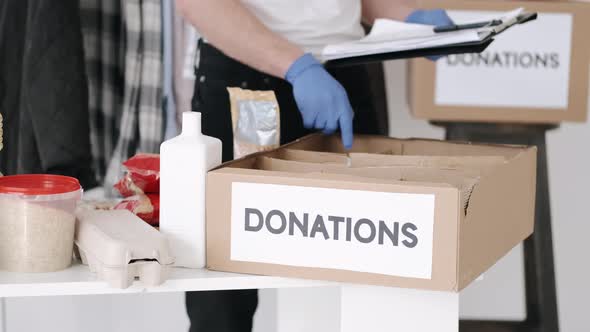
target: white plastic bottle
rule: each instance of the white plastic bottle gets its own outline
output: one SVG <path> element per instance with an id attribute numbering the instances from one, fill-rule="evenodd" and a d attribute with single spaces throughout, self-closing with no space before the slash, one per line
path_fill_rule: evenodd
<path id="1" fill-rule="evenodd" d="M 182 118 L 182 130 L 180 135 L 162 143 L 160 150 L 160 231 L 167 236 L 172 253 L 175 257 L 175 266 L 194 268 L 203 268 L 206 264 L 205 202 L 206 172 L 221 163 L 222 144 L 219 139 L 203 135 L 201 131 L 201 114 L 196 112 L 184 112 Z"/>

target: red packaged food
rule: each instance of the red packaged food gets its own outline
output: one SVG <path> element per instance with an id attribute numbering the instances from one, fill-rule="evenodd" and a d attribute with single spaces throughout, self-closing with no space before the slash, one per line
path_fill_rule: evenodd
<path id="1" fill-rule="evenodd" d="M 114 188 L 124 197 L 130 197 L 136 195 L 143 195 L 144 191 L 135 184 L 131 177 L 131 174 L 127 172 L 121 180 L 114 185 Z"/>
<path id="2" fill-rule="evenodd" d="M 135 214 L 140 218 L 149 224 L 153 226 L 159 226 L 159 194 L 147 194 L 145 195 L 138 195 L 129 197 L 125 199 L 115 206 L 115 209 L 124 209 L 129 211 Z"/>
<path id="3" fill-rule="evenodd" d="M 159 193 L 160 165 L 159 155 L 155 154 L 138 154 L 123 163 L 123 165 L 127 168 L 127 172 L 123 178 L 116 184 L 114 186 L 121 194 L 124 197 L 128 197 L 148 193 Z"/>

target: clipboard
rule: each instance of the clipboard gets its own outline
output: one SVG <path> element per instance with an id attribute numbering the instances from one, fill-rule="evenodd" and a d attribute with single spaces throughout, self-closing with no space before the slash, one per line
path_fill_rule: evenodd
<path id="1" fill-rule="evenodd" d="M 456 54 L 473 53 L 481 53 L 495 40 L 491 35 L 487 38 L 478 42 L 455 44 L 439 47 L 427 48 L 403 51 L 388 53 L 383 53 L 330 60 L 323 65 L 328 68 L 358 65 L 393 60 L 397 60 L 415 58 L 434 56 L 444 56 Z"/>
<path id="2" fill-rule="evenodd" d="M 456 54 L 475 53 L 482 53 L 494 40 L 494 38 L 514 25 L 523 24 L 537 19 L 538 15 L 535 11 L 532 13 L 525 13 L 519 16 L 516 21 L 502 28 L 498 31 L 492 33 L 481 41 L 455 44 L 451 44 L 442 46 L 416 49 L 385 53 L 377 53 L 368 55 L 356 56 L 325 61 L 324 65 L 329 68 L 364 64 L 394 60 L 434 56 L 444 56 Z M 460 29 L 462 26 L 456 26 Z"/>

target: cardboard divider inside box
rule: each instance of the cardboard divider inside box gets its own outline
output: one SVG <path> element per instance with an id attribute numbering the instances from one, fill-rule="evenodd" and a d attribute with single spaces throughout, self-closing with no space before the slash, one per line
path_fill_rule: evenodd
<path id="1" fill-rule="evenodd" d="M 532 232 L 535 188 L 536 151 L 534 147 L 463 144 L 429 140 L 402 140 L 384 137 L 362 136 L 356 138 L 354 149 L 346 154 L 337 137 L 312 135 L 275 150 L 250 156 L 226 164 L 208 174 L 207 211 L 208 267 L 214 270 L 392 286 L 457 291 L 465 287 Z"/>

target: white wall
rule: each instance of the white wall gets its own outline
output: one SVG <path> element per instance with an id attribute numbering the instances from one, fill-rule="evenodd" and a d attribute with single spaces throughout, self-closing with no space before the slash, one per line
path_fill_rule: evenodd
<path id="1" fill-rule="evenodd" d="M 590 307 L 590 286 L 588 277 L 590 273 L 590 242 L 588 238 L 590 231 L 590 220 L 588 213 L 590 198 L 588 191 L 590 187 L 590 151 L 588 147 L 590 142 L 590 124 L 569 124 L 563 126 L 549 136 L 548 148 L 553 225 L 559 310 L 562 330 L 567 332 L 588 331 Z"/>
<path id="2" fill-rule="evenodd" d="M 561 330 L 567 332 L 587 331 L 590 293 L 587 277 L 590 273 L 590 260 L 587 256 L 590 246 L 587 234 L 590 234 L 590 222 L 585 209 L 590 202 L 586 188 L 590 188 L 590 177 L 586 173 L 590 168 L 590 124 L 567 124 L 549 134 L 548 142 L 549 164 L 556 267 Z M 187 331 L 188 321 L 185 314 L 182 294 L 151 294 L 139 295 L 7 299 L 5 323 L 8 330 L 2 332 L 38 331 L 57 332 L 132 332 Z M 481 318 L 519 319 L 524 317 L 522 251 L 519 247 L 508 255 L 486 274 L 483 281 L 474 284 L 463 293 L 461 299 L 461 312 L 464 317 Z M 426 122 L 412 119 L 409 114 L 405 96 L 405 63 L 401 61 L 387 64 L 388 98 L 391 116 L 390 120 L 391 134 L 400 137 L 426 137 L 441 138 L 444 134 L 441 129 L 430 126 Z M 261 309 L 256 318 L 256 332 L 271 332 L 274 321 L 272 305 L 276 300 L 274 292 L 264 291 L 261 301 Z"/>

